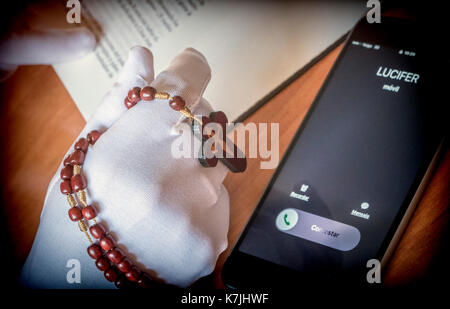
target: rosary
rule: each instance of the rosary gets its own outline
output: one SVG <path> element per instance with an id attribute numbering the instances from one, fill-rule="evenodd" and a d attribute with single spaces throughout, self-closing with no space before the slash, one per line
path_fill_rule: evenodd
<path id="1" fill-rule="evenodd" d="M 117 288 L 127 288 L 134 287 L 149 288 L 159 284 L 146 273 L 133 264 L 117 246 L 115 241 L 103 225 L 96 220 L 97 212 L 95 208 L 87 203 L 86 189 L 87 185 L 86 179 L 81 173 L 83 163 L 89 147 L 95 144 L 101 136 L 101 132 L 93 130 L 85 138 L 81 138 L 74 144 L 74 151 L 65 158 L 60 175 L 61 180 L 60 187 L 61 193 L 66 195 L 70 207 L 68 213 L 70 220 L 78 223 L 79 228 L 86 236 L 90 244 L 87 250 L 88 255 L 93 259 L 97 268 L 104 273 L 105 279 L 114 283 Z M 200 119 L 193 115 L 185 103 L 184 99 L 179 96 L 171 96 L 165 92 L 157 92 L 155 88 L 148 86 L 143 88 L 135 87 L 130 90 L 124 101 L 125 106 L 130 109 L 140 101 L 151 101 L 155 99 L 167 100 L 171 108 L 191 120 L 193 133 L 202 140 L 201 154 L 199 160 L 203 167 L 215 167 L 219 160 L 229 169 L 233 172 L 243 172 L 246 168 L 246 159 L 239 150 L 236 145 L 232 145 L 232 156 L 227 156 L 226 141 L 225 133 L 221 140 L 215 136 L 214 131 L 204 133 L 204 126 L 210 123 L 216 123 L 224 129 L 228 121 L 226 115 L 222 112 L 212 112 L 208 117 L 203 115 Z M 205 156 L 203 144 L 210 138 L 214 138 L 214 142 L 211 147 L 214 153 L 222 152 L 220 156 Z M 98 241 L 94 242 L 91 237 Z"/>

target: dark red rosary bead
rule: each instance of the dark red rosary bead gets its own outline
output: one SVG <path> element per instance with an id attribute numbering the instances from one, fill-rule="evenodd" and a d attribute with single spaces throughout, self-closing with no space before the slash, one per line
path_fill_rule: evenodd
<path id="1" fill-rule="evenodd" d="M 73 221 L 75 222 L 81 220 L 83 216 L 82 215 L 80 208 L 76 207 L 71 207 L 68 212 L 69 218 Z"/>
<path id="2" fill-rule="evenodd" d="M 125 257 L 116 265 L 119 270 L 124 273 L 126 273 L 130 271 L 132 267 L 132 264 L 129 259 Z"/>
<path id="3" fill-rule="evenodd" d="M 101 134 L 102 133 L 97 130 L 92 130 L 89 134 L 88 132 L 87 138 L 88 142 L 92 145 L 94 145 L 98 139 L 101 135 Z"/>
<path id="4" fill-rule="evenodd" d="M 67 165 L 62 168 L 60 174 L 60 178 L 63 180 L 70 180 L 73 175 L 73 167 L 71 165 Z"/>
<path id="5" fill-rule="evenodd" d="M 140 94 L 141 88 L 137 87 L 133 87 L 133 88 L 129 90 L 128 95 L 128 100 L 133 103 L 137 103 L 140 99 Z"/>
<path id="6" fill-rule="evenodd" d="M 109 268 L 105 270 L 104 273 L 105 278 L 110 282 L 115 282 L 118 276 L 117 275 L 116 271 L 112 268 Z"/>
<path id="7" fill-rule="evenodd" d="M 128 109 L 129 109 L 136 105 L 136 103 L 129 101 L 129 100 L 127 96 L 124 100 L 124 103 L 127 108 Z"/>
<path id="8" fill-rule="evenodd" d="M 140 273 L 139 269 L 133 266 L 129 272 L 125 273 L 125 277 L 130 281 L 135 282 L 138 280 Z"/>
<path id="9" fill-rule="evenodd" d="M 112 262 L 116 264 L 120 262 L 124 257 L 121 250 L 117 248 L 114 248 L 106 253 L 107 258 Z"/>
<path id="10" fill-rule="evenodd" d="M 104 271 L 110 268 L 110 264 L 108 260 L 103 256 L 102 256 L 96 260 L 96 265 L 99 270 Z"/>
<path id="11" fill-rule="evenodd" d="M 94 207 L 89 205 L 90 206 L 87 206 L 82 209 L 82 213 L 83 217 L 87 220 L 91 220 L 95 218 L 97 214 L 95 209 Z"/>
<path id="12" fill-rule="evenodd" d="M 83 151 L 79 150 L 76 150 L 70 155 L 71 159 L 71 164 L 74 165 L 82 165 L 84 162 L 85 157 L 85 153 Z"/>
<path id="13" fill-rule="evenodd" d="M 89 145 L 89 144 L 86 138 L 81 138 L 75 143 L 74 148 L 76 150 L 80 150 L 85 153 L 87 152 Z"/>
<path id="14" fill-rule="evenodd" d="M 134 87 L 129 90 L 131 91 L 128 91 L 128 101 L 129 101 L 135 104 L 141 99 L 140 92 L 141 94 L 141 88 L 137 87 Z"/>
<path id="15" fill-rule="evenodd" d="M 70 194 L 74 191 L 72 191 L 71 181 L 69 180 L 63 180 L 62 182 L 61 180 L 60 187 L 61 193 L 66 194 Z"/>
<path id="16" fill-rule="evenodd" d="M 178 111 L 182 110 L 185 106 L 185 101 L 179 96 L 174 96 L 169 102 L 170 107 L 176 111 Z"/>
<path id="17" fill-rule="evenodd" d="M 71 156 L 70 154 L 64 159 L 63 164 L 64 166 L 68 166 L 71 165 Z"/>
<path id="18" fill-rule="evenodd" d="M 89 228 L 91 234 L 94 238 L 99 239 L 105 234 L 105 229 L 100 223 L 94 225 Z"/>
<path id="19" fill-rule="evenodd" d="M 96 260 L 101 257 L 103 253 L 100 246 L 96 244 L 93 244 L 88 247 L 87 251 L 90 257 Z"/>
<path id="20" fill-rule="evenodd" d="M 78 174 L 73 176 L 72 175 L 71 182 L 72 190 L 75 192 L 77 192 L 86 188 L 87 184 L 86 180 L 84 176 L 80 174 Z"/>
<path id="21" fill-rule="evenodd" d="M 149 288 L 156 283 L 146 274 L 147 273 L 142 272 L 137 281 L 137 284 L 142 288 Z"/>
<path id="22" fill-rule="evenodd" d="M 117 288 L 122 289 L 128 288 L 130 287 L 130 283 L 123 275 L 119 275 L 114 283 Z"/>
<path id="23" fill-rule="evenodd" d="M 110 236 L 103 236 L 100 240 L 99 244 L 104 251 L 108 251 L 114 248 L 114 242 Z"/>
<path id="24" fill-rule="evenodd" d="M 140 92 L 140 96 L 141 100 L 148 101 L 150 101 L 154 99 L 156 93 L 156 89 L 150 86 L 147 86 L 143 88 L 142 89 Z"/>

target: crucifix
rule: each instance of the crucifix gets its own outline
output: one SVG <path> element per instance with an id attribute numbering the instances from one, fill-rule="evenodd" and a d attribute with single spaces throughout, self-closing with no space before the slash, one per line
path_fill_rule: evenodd
<path id="1" fill-rule="evenodd" d="M 193 132 L 197 137 L 201 138 L 202 144 L 200 151 L 199 162 L 205 167 L 215 167 L 219 160 L 231 171 L 235 173 L 245 172 L 246 166 L 246 160 L 245 156 L 239 148 L 227 138 L 227 127 L 228 119 L 223 111 L 209 113 L 209 117 L 203 115 L 200 119 L 196 118 L 192 118 L 192 128 Z M 219 134 L 206 125 L 215 123 L 217 128 L 221 128 L 223 134 Z"/>

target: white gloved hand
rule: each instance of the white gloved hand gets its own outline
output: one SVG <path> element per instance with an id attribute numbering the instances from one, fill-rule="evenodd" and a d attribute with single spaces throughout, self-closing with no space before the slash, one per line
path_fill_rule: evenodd
<path id="1" fill-rule="evenodd" d="M 105 132 L 95 144 L 89 148 L 83 167 L 88 184 L 88 194 L 98 210 L 100 222 L 104 222 L 122 250 L 129 256 L 136 265 L 153 273 L 167 283 L 185 287 L 199 278 L 212 272 L 219 254 L 227 247 L 227 235 L 229 219 L 229 201 L 227 192 L 222 183 L 228 169 L 220 163 L 214 168 L 203 168 L 196 158 L 173 159 L 171 152 L 171 143 L 180 136 L 174 133 L 173 126 L 180 121 L 181 115 L 170 108 L 167 101 L 156 100 L 148 102 L 142 101 L 129 110 L 124 105 L 124 99 L 129 89 L 135 86 L 142 87 L 149 84 L 158 90 L 183 97 L 193 113 L 208 115 L 212 107 L 201 97 L 210 78 L 210 69 L 204 56 L 192 49 L 187 49 L 173 60 L 170 66 L 153 81 L 153 59 L 150 51 L 142 47 L 133 47 L 119 79 L 80 134 L 84 138 L 93 128 Z M 89 243 L 76 224 L 69 220 L 67 213 L 69 207 L 66 198 L 59 190 L 59 169 L 48 190 L 39 228 L 32 250 L 22 271 L 21 282 L 32 287 L 67 288 L 113 288 L 113 284 L 106 281 L 86 252 Z M 81 284 L 67 282 L 66 275 L 69 270 L 66 265 L 70 259 L 78 259 L 81 265 Z"/>
<path id="2" fill-rule="evenodd" d="M 38 16 L 44 15 L 47 19 L 53 16 L 44 14 L 46 10 L 52 11 L 52 6 L 46 5 L 33 4 L 28 6 L 19 16 L 12 26 L 12 30 L 8 32 L 6 36 L 0 39 L 0 80 L 7 78 L 19 65 L 52 64 L 68 61 L 72 61 L 85 55 L 94 49 L 96 44 L 96 39 L 94 34 L 85 27 L 68 28 L 64 29 L 48 28 L 41 25 L 42 22 L 37 22 Z M 65 16 L 64 9 L 55 17 Z"/>

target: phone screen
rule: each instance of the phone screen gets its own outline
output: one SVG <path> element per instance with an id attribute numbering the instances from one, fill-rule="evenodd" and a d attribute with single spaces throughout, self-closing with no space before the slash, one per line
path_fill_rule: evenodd
<path id="1" fill-rule="evenodd" d="M 414 44 L 392 44 L 382 39 L 386 24 L 369 31 L 356 29 L 349 39 L 339 59 L 318 96 L 276 175 L 235 250 L 304 273 L 316 274 L 320 272 L 323 276 L 334 276 L 338 273 L 358 273 L 370 258 L 381 258 L 442 138 L 442 133 L 437 116 L 441 102 L 427 100 L 427 90 L 435 82 L 426 72 L 427 61 Z M 404 27 L 395 31 L 408 31 L 408 25 Z"/>

